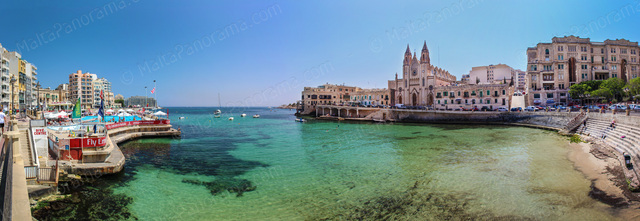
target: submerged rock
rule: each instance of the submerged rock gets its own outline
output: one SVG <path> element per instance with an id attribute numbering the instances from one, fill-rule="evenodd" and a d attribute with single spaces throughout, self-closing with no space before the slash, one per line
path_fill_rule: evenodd
<path id="1" fill-rule="evenodd" d="M 183 179 L 182 182 L 197 185 L 201 185 L 206 187 L 210 191 L 213 196 L 217 195 L 224 191 L 227 191 L 231 193 L 236 193 L 237 198 L 238 197 L 242 196 L 244 192 L 254 191 L 257 187 L 253 185 L 251 181 L 244 179 L 230 178 L 222 177 L 215 180 L 211 182 L 207 182 L 198 180 L 190 179 Z"/>

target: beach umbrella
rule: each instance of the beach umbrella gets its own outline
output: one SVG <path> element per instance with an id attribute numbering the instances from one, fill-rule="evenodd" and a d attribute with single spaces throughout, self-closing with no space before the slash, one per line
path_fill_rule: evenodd
<path id="1" fill-rule="evenodd" d="M 166 116 L 167 114 L 161 111 L 159 111 L 157 112 L 152 115 L 159 116 Z"/>

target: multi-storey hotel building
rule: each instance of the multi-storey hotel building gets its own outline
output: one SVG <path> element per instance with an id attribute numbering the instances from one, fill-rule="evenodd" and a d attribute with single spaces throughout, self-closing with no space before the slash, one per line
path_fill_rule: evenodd
<path id="1" fill-rule="evenodd" d="M 568 91 L 571 85 L 590 80 L 602 80 L 614 77 L 627 81 L 639 76 L 638 63 L 640 49 L 637 42 L 631 42 L 625 39 L 607 40 L 603 42 L 591 42 L 589 38 L 581 38 L 574 36 L 567 36 L 563 37 L 554 37 L 551 43 L 538 43 L 536 47 L 527 48 L 528 65 L 526 78 L 527 84 L 527 105 L 542 105 L 565 104 L 571 103 Z"/>
<path id="2" fill-rule="evenodd" d="M 388 81 L 388 87 L 390 91 L 391 97 L 390 101 L 392 105 L 399 104 L 403 104 L 409 106 L 432 106 L 435 101 L 434 87 L 450 85 L 456 81 L 456 77 L 452 75 L 447 71 L 430 64 L 429 52 L 425 40 L 419 60 L 415 53 L 412 55 L 408 45 L 404 57 L 402 78 L 398 78 L 398 74 L 396 73 L 395 79 Z"/>
<path id="3" fill-rule="evenodd" d="M 69 75 L 69 85 L 71 102 L 74 103 L 80 98 L 80 103 L 83 108 L 89 108 L 93 107 L 94 101 L 94 97 L 93 80 L 97 78 L 95 74 L 86 73 L 82 73 L 79 69 L 77 72 Z"/>

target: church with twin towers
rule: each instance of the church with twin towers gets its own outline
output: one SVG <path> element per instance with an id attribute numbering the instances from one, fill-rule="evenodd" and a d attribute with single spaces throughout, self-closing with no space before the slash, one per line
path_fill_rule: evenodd
<path id="1" fill-rule="evenodd" d="M 447 71 L 438 67 L 434 66 L 430 63 L 430 56 L 425 40 L 419 59 L 415 52 L 412 56 L 409 44 L 404 55 L 402 74 L 400 77 L 397 72 L 394 80 L 388 80 L 388 87 L 390 91 L 392 104 L 403 104 L 407 106 L 430 106 L 434 105 L 435 99 L 435 93 L 434 88 L 442 86 L 450 86 L 456 81 L 456 77 L 452 75 Z"/>

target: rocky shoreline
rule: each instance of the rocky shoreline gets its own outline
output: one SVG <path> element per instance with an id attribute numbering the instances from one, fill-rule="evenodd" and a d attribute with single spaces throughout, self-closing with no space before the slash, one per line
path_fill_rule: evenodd
<path id="1" fill-rule="evenodd" d="M 624 169 L 613 150 L 601 144 L 593 142 L 587 143 L 571 143 L 568 155 L 568 159 L 574 163 L 575 169 L 581 172 L 587 179 L 591 180 L 591 190 L 588 196 L 601 202 L 610 208 L 612 214 L 624 220 L 636 220 L 640 219 L 640 214 L 637 213 L 640 208 L 640 193 L 633 192 L 628 188 L 627 179 L 624 174 Z"/>

